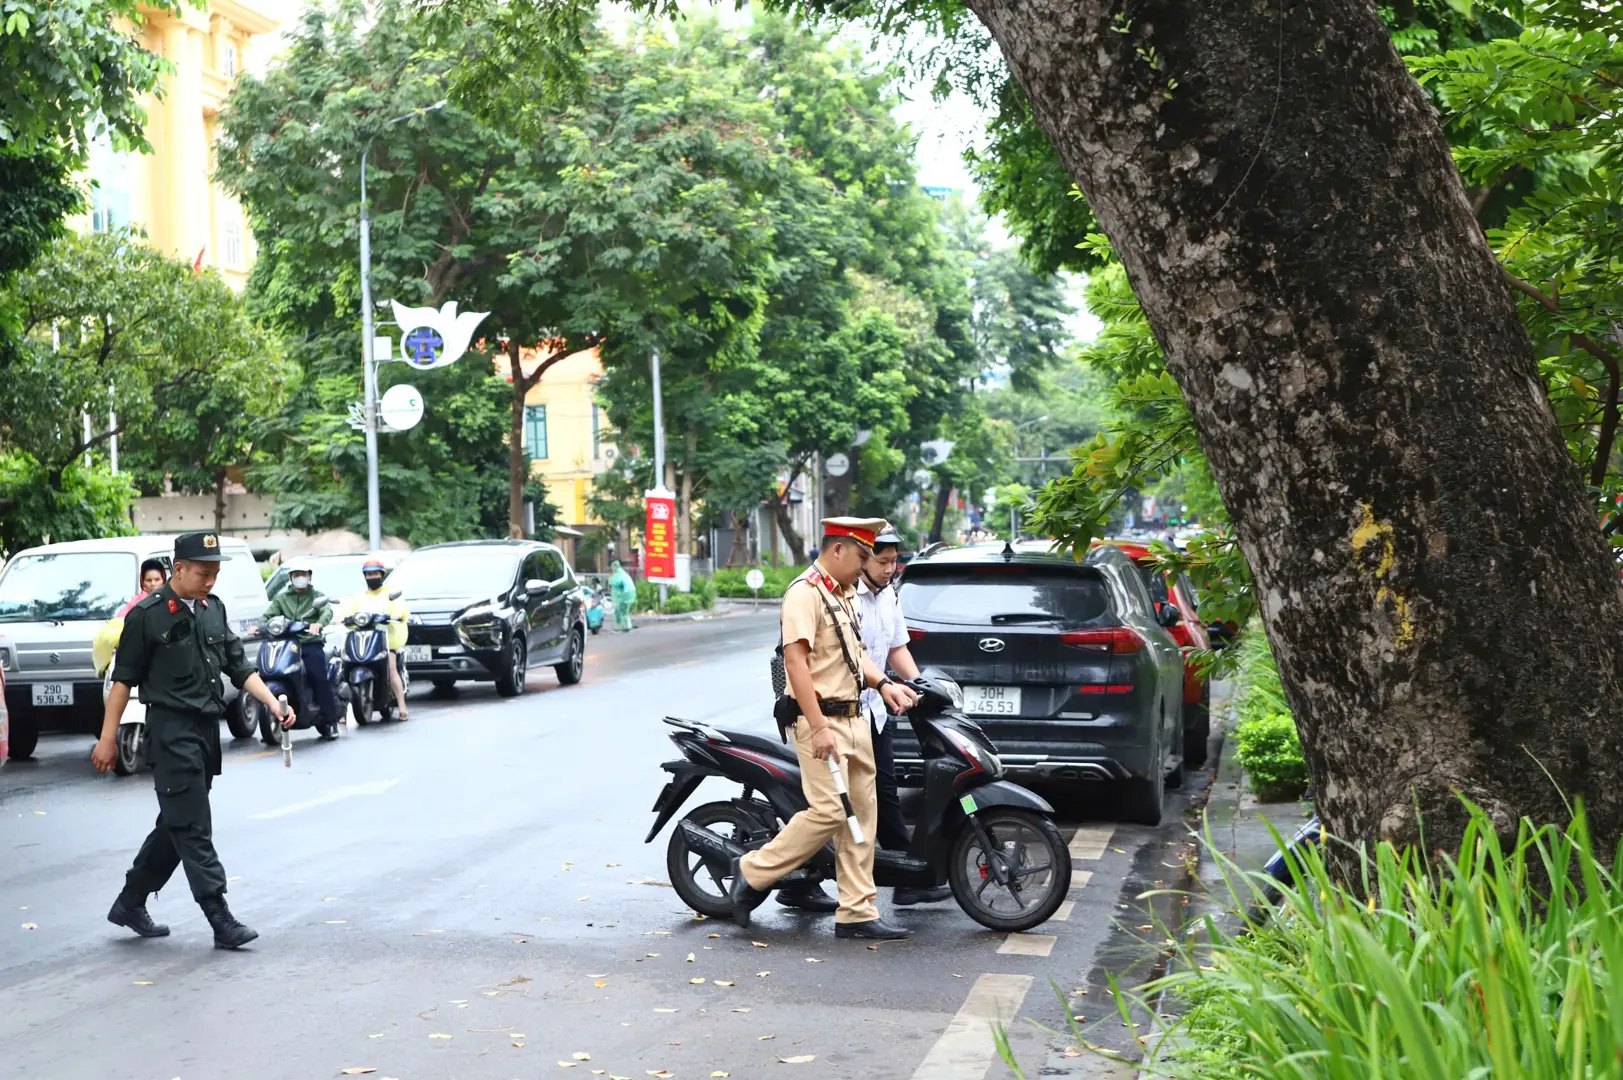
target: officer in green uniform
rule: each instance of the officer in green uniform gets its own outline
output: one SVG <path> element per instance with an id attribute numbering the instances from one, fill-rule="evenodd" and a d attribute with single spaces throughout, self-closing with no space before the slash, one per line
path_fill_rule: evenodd
<path id="1" fill-rule="evenodd" d="M 147 896 L 163 888 L 179 865 L 184 867 L 193 894 L 212 927 L 216 948 L 239 948 L 259 936 L 234 918 L 225 903 L 226 876 L 213 846 L 209 795 L 213 777 L 221 772 L 219 722 L 225 707 L 222 675 L 266 705 L 286 727 L 296 720 L 268 691 L 229 624 L 224 604 L 211 591 L 220 571 L 219 541 L 214 533 L 188 533 L 176 538 L 174 572 L 169 582 L 136 605 L 126 617 L 112 674 L 102 733 L 91 758 L 99 771 L 107 772 L 116 760 L 116 732 L 133 686 L 147 708 L 148 747 L 160 811 L 156 825 L 142 845 L 107 919 L 148 938 L 168 935 L 169 927 L 154 923 L 145 908 Z"/>

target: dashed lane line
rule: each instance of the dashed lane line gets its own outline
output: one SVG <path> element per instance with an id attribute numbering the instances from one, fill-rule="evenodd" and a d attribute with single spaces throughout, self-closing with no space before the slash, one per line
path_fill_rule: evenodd
<path id="1" fill-rule="evenodd" d="M 1070 886 L 1072 890 L 1084 888 L 1090 882 L 1093 872 L 1085 870 L 1078 870 L 1073 868 Z"/>
<path id="2" fill-rule="evenodd" d="M 1074 910 L 1076 901 L 1072 900 L 1066 900 L 1059 905 L 1051 919 L 1053 921 L 1069 921 Z"/>
<path id="3" fill-rule="evenodd" d="M 1031 975 L 987 974 L 978 977 L 962 1006 L 912 1075 L 912 1080 L 982 1080 L 996 1053 L 993 1031 L 994 1025 L 1006 1027 L 1014 1021 L 1033 980 Z"/>
<path id="4" fill-rule="evenodd" d="M 997 950 L 997 954 L 1022 956 L 1049 957 L 1058 939 L 1053 935 L 1026 933 L 1009 933 Z"/>
<path id="5" fill-rule="evenodd" d="M 1075 831 L 1069 845 L 1069 850 L 1073 859 L 1096 861 L 1102 857 L 1115 831 L 1115 826 L 1110 825 L 1102 826 L 1081 826 Z"/>
<path id="6" fill-rule="evenodd" d="M 399 783 L 399 779 L 389 779 L 333 789 L 310 799 L 248 816 L 252 820 L 269 820 L 294 814 L 357 796 L 375 796 L 382 795 Z"/>

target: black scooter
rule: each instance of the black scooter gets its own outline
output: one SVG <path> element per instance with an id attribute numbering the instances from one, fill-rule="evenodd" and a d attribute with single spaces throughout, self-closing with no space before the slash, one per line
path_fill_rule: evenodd
<path id="1" fill-rule="evenodd" d="M 341 620 L 348 630 L 342 648 L 340 674 L 335 680 L 339 696 L 348 702 L 357 725 L 367 725 L 376 711 L 384 721 L 398 719 L 398 712 L 389 678 L 387 635 L 387 626 L 392 620 L 388 614 L 361 612 Z M 404 688 L 409 690 L 409 674 L 403 662 L 399 667 Z"/>
<path id="2" fill-rule="evenodd" d="M 321 720 L 320 709 L 305 673 L 299 637 L 309 630 L 310 623 L 278 616 L 265 622 L 258 633 L 261 640 L 257 656 L 257 672 L 273 696 L 282 696 L 295 710 L 297 720 L 292 730 L 314 728 L 325 738 L 336 737 L 342 724 L 327 725 Z M 258 727 L 263 742 L 270 746 L 282 746 L 282 727 L 265 705 L 250 696 L 243 703 L 245 720 Z M 336 676 L 336 658 L 327 656 L 329 680 Z"/>
<path id="3" fill-rule="evenodd" d="M 923 806 L 907 852 L 875 851 L 875 882 L 881 886 L 928 888 L 948 884 L 961 908 L 977 922 L 997 931 L 1022 932 L 1047 921 L 1064 901 L 1071 884 L 1071 857 L 1047 802 L 1023 787 L 1002 779 L 1003 767 L 983 729 L 962 714 L 962 693 L 950 680 L 924 678 L 907 683 L 921 696 L 908 716 L 925 758 Z M 796 750 L 780 741 L 667 718 L 683 759 L 662 764 L 671 777 L 652 807 L 657 817 L 645 841 L 650 843 L 708 776 L 741 784 L 740 797 L 703 804 L 684 816 L 667 844 L 667 871 L 677 894 L 693 909 L 709 917 L 726 918 L 733 912 L 728 897 L 731 858 L 766 844 L 795 813 L 806 808 Z M 780 882 L 833 880 L 836 871 L 832 843 Z"/>

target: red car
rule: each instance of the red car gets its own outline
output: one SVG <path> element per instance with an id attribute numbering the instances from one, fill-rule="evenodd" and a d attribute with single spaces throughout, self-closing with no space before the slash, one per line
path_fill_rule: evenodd
<path id="1" fill-rule="evenodd" d="M 1185 768 L 1201 768 L 1207 760 L 1207 744 L 1210 728 L 1209 710 L 1210 690 L 1208 675 L 1195 667 L 1190 658 L 1193 651 L 1210 649 L 1212 645 L 1206 625 L 1199 617 L 1195 589 L 1186 576 L 1170 574 L 1156 570 L 1155 560 L 1146 543 L 1131 541 L 1095 540 L 1093 546 L 1109 544 L 1122 550 L 1137 566 L 1157 612 L 1169 604 L 1180 612 L 1182 620 L 1167 630 L 1184 652 L 1185 666 L 1183 720 Z"/>

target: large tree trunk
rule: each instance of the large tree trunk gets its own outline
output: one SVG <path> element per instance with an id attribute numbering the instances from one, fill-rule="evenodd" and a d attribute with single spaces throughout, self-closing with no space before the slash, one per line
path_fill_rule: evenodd
<path id="1" fill-rule="evenodd" d="M 941 542 L 944 517 L 950 500 L 953 484 L 943 476 L 938 476 L 940 486 L 936 494 L 931 525 L 927 535 L 927 542 L 932 543 Z"/>
<path id="2" fill-rule="evenodd" d="M 862 448 L 853 446 L 846 451 L 849 464 L 845 473 L 840 477 L 827 476 L 823 477 L 824 491 L 824 515 L 828 517 L 847 516 L 851 513 L 851 506 L 857 469 L 857 462 Z"/>
<path id="3" fill-rule="evenodd" d="M 223 532 L 227 506 L 226 493 L 226 485 L 228 481 L 228 469 L 224 466 L 217 466 L 214 472 L 213 481 L 215 498 L 214 503 L 214 530 L 216 534 Z"/>
<path id="4" fill-rule="evenodd" d="M 525 411 L 527 394 L 533 383 L 523 377 L 520 344 L 515 340 L 508 344 L 509 371 L 512 377 L 512 391 L 509 424 L 509 539 L 524 539 L 524 491 L 529 478 L 529 463 L 523 444 Z"/>
<path id="5" fill-rule="evenodd" d="M 697 432 L 691 429 L 686 433 L 682 466 L 679 476 L 680 484 L 678 490 L 677 552 L 692 555 L 693 551 L 693 466 L 696 456 Z"/>
<path id="6" fill-rule="evenodd" d="M 1108 233 L 1195 417 L 1203 448 L 1237 528 L 1308 756 L 1320 811 L 1333 833 L 1357 841 L 1417 839 L 1416 805 L 1433 848 L 1457 840 L 1463 817 L 1456 791 L 1482 804 L 1505 832 L 1521 814 L 1546 822 L 1565 818 L 1561 795 L 1585 797 L 1603 851 L 1623 833 L 1623 741 L 1615 715 L 1623 693 L 1623 611 L 1616 574 L 1536 373 L 1528 341 L 1424 95 L 1403 68 L 1369 0 L 1147 0 L 1127 6 L 1095 0 L 966 0 L 994 34 L 1038 116 Z"/>

